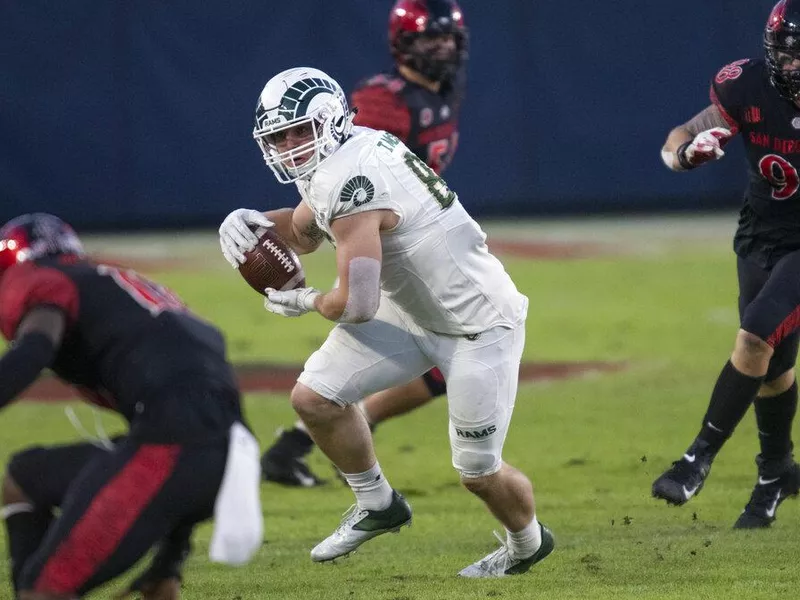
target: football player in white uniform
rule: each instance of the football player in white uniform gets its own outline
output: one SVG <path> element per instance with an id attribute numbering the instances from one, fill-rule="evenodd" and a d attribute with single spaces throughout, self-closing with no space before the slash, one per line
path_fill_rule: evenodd
<path id="1" fill-rule="evenodd" d="M 348 554 L 369 539 L 411 523 L 411 510 L 404 498 L 390 487 L 377 462 L 368 425 L 355 403 L 370 394 L 410 381 L 435 366 L 441 369 L 447 381 L 452 461 L 465 487 L 482 500 L 507 531 L 506 542 L 494 552 L 458 573 L 467 577 L 494 577 L 525 572 L 554 549 L 553 534 L 536 519 L 532 486 L 526 476 L 502 460 L 501 453 L 515 401 L 528 302 L 485 244 L 485 235 L 441 178 L 390 133 L 353 126 L 345 95 L 338 83 L 320 70 L 297 67 L 278 74 L 267 83 L 258 100 L 254 135 L 270 168 L 281 183 L 295 182 L 302 198 L 297 208 L 268 211 L 237 209 L 220 226 L 220 242 L 224 255 L 235 268 L 257 241 L 251 226 L 274 227 L 299 254 L 313 252 L 326 237 L 335 245 L 339 286 L 324 294 L 313 288 L 269 292 L 264 304 L 270 312 L 293 318 L 313 311 L 337 323 L 322 346 L 307 361 L 291 394 L 291 403 L 319 447 L 341 471 L 356 496 L 356 504 L 333 533 L 311 550 L 312 561 L 327 561 Z"/>

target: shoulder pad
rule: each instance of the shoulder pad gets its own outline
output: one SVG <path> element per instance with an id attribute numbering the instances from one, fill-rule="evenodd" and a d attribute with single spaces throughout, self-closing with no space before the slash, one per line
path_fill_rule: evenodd
<path id="1" fill-rule="evenodd" d="M 741 111 L 748 105 L 761 96 L 765 87 L 770 85 L 766 77 L 764 61 L 759 59 L 741 59 L 723 66 L 716 74 L 712 80 L 710 90 L 710 101 L 719 108 L 729 123 L 738 125 L 741 121 Z"/>
<path id="2" fill-rule="evenodd" d="M 387 73 L 381 73 L 361 81 L 356 87 L 355 90 L 357 91 L 364 88 L 375 87 L 383 88 L 394 94 L 398 93 L 406 86 L 406 81 L 401 77 Z"/>
<path id="3" fill-rule="evenodd" d="M 740 80 L 747 80 L 754 76 L 762 75 L 763 71 L 764 61 L 746 58 L 735 61 L 724 66 L 718 71 L 714 78 L 714 83 L 718 85 L 723 85 L 730 81 Z"/>

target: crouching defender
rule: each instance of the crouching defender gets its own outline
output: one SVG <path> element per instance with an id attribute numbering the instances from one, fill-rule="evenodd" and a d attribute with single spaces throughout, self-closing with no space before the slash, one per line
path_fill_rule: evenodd
<path id="1" fill-rule="evenodd" d="M 128 434 L 113 441 L 25 449 L 12 457 L 2 484 L 2 514 L 6 524 L 14 590 L 21 600 L 73 599 L 81 596 L 132 567 L 150 548 L 157 547 L 152 566 L 130 586 L 148 599 L 178 599 L 181 566 L 188 553 L 193 525 L 214 516 L 216 523 L 211 545 L 211 560 L 236 564 L 247 561 L 261 544 L 262 525 L 258 491 L 258 445 L 243 423 L 239 394 L 220 331 L 191 314 L 173 293 L 131 271 L 89 262 L 73 229 L 54 216 L 36 213 L 16 218 L 0 229 L 0 331 L 13 344 L 0 361 L 0 408 L 15 398 L 47 367 L 94 403 L 120 413 L 130 425 Z"/>

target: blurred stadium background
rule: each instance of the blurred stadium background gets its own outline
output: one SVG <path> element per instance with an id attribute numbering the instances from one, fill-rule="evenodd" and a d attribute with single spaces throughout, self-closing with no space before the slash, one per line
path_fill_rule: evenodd
<path id="1" fill-rule="evenodd" d="M 375 441 L 385 472 L 416 508 L 414 528 L 371 543 L 351 559 L 335 565 L 312 565 L 306 553 L 333 528 L 352 496 L 340 483 L 309 491 L 263 486 L 267 539 L 256 561 L 240 571 L 215 567 L 206 558 L 210 528 L 202 527 L 186 575 L 185 598 L 256 600 L 260 598 L 405 600 L 435 598 L 753 599 L 793 593 L 800 583 L 797 505 L 784 504 L 777 525 L 768 532 L 732 532 L 730 527 L 746 501 L 755 476 L 752 459 L 758 448 L 751 416 L 719 458 L 704 493 L 684 509 L 668 509 L 649 498 L 650 484 L 693 434 L 737 328 L 735 269 L 730 240 L 746 176 L 741 148 L 732 144 L 725 160 L 688 174 L 669 173 L 658 152 L 668 130 L 706 105 L 709 80 L 722 64 L 761 53 L 761 31 L 772 0 L 650 3 L 544 2 L 460 0 L 472 36 L 468 91 L 462 115 L 459 151 L 446 177 L 471 211 L 486 225 L 490 241 L 530 302 L 526 366 L 594 364 L 582 377 L 533 376 L 522 383 L 505 455 L 536 481 L 540 516 L 558 535 L 558 551 L 528 576 L 496 582 L 457 581 L 452 574 L 493 547 L 492 521 L 479 503 L 460 490 L 448 456 L 445 403 L 439 402 L 378 428 Z M 277 186 L 250 135 L 256 96 L 272 73 L 301 63 L 323 68 L 350 90 L 359 78 L 389 66 L 385 27 L 390 2 L 381 0 L 266 2 L 0 2 L 0 220 L 40 209 L 57 214 L 83 231 L 105 231 L 85 238 L 91 253 L 138 268 L 177 290 L 194 309 L 226 330 L 234 362 L 297 368 L 326 335 L 330 324 L 315 316 L 290 321 L 265 314 L 256 296 L 221 259 L 213 230 L 230 210 L 242 206 L 273 208 L 296 203 L 294 186 Z M 0 461 L 25 445 L 75 440 L 78 436 L 58 405 L 25 401 L 0 414 Z M 285 390 L 249 392 L 248 414 L 265 446 L 277 427 L 294 420 Z M 325 250 L 304 260 L 311 284 L 326 287 L 333 278 L 332 252 Z M 314 453 L 312 467 L 324 475 L 331 472 L 322 455 Z M 0 598 L 9 598 L 6 569 L 0 569 Z M 132 230 L 197 228 L 181 235 Z M 91 409 L 75 404 L 79 416 L 90 430 Z M 122 427 L 114 417 L 102 417 L 110 433 Z M 122 586 L 116 583 L 92 596 L 103 599 Z"/>
<path id="2" fill-rule="evenodd" d="M 296 201 L 294 189 L 276 185 L 250 135 L 257 96 L 269 76 L 291 66 L 308 65 L 326 70 L 349 91 L 359 79 L 389 66 L 386 26 L 390 1 L 374 0 L 269 2 L 248 0 L 203 2 L 141 0 L 135 3 L 76 0 L 68 3 L 10 2 L 0 3 L 0 141 L 1 221 L 30 210 L 50 210 L 82 229 L 216 225 L 232 208 L 255 205 L 273 207 Z M 740 154 L 690 175 L 674 176 L 663 167 L 658 153 L 667 131 L 707 104 L 709 81 L 720 66 L 742 57 L 762 54 L 760 39 L 772 0 L 645 3 L 636 0 L 547 2 L 463 0 L 462 4 L 472 36 L 468 88 L 461 121 L 460 149 L 446 177 L 476 216 L 508 216 L 638 210 L 642 211 L 729 207 L 738 203 L 744 178 Z"/>

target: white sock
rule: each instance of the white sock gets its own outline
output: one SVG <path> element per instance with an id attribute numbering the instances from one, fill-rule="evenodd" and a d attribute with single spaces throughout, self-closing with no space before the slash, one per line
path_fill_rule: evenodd
<path id="1" fill-rule="evenodd" d="M 516 532 L 507 531 L 507 545 L 512 556 L 516 558 L 527 558 L 533 555 L 539 548 L 542 542 L 541 531 L 537 518 L 534 516 L 532 522 L 520 531 Z"/>
<path id="2" fill-rule="evenodd" d="M 295 428 L 308 434 L 308 430 L 305 424 L 302 420 L 298 419 L 295 423 L 294 426 Z"/>
<path id="3" fill-rule="evenodd" d="M 382 473 L 379 463 L 377 462 L 367 471 L 361 473 L 351 474 L 343 473 L 343 474 L 354 493 L 359 507 L 366 510 L 384 510 L 390 506 L 392 499 L 392 489 L 388 482 Z"/>

